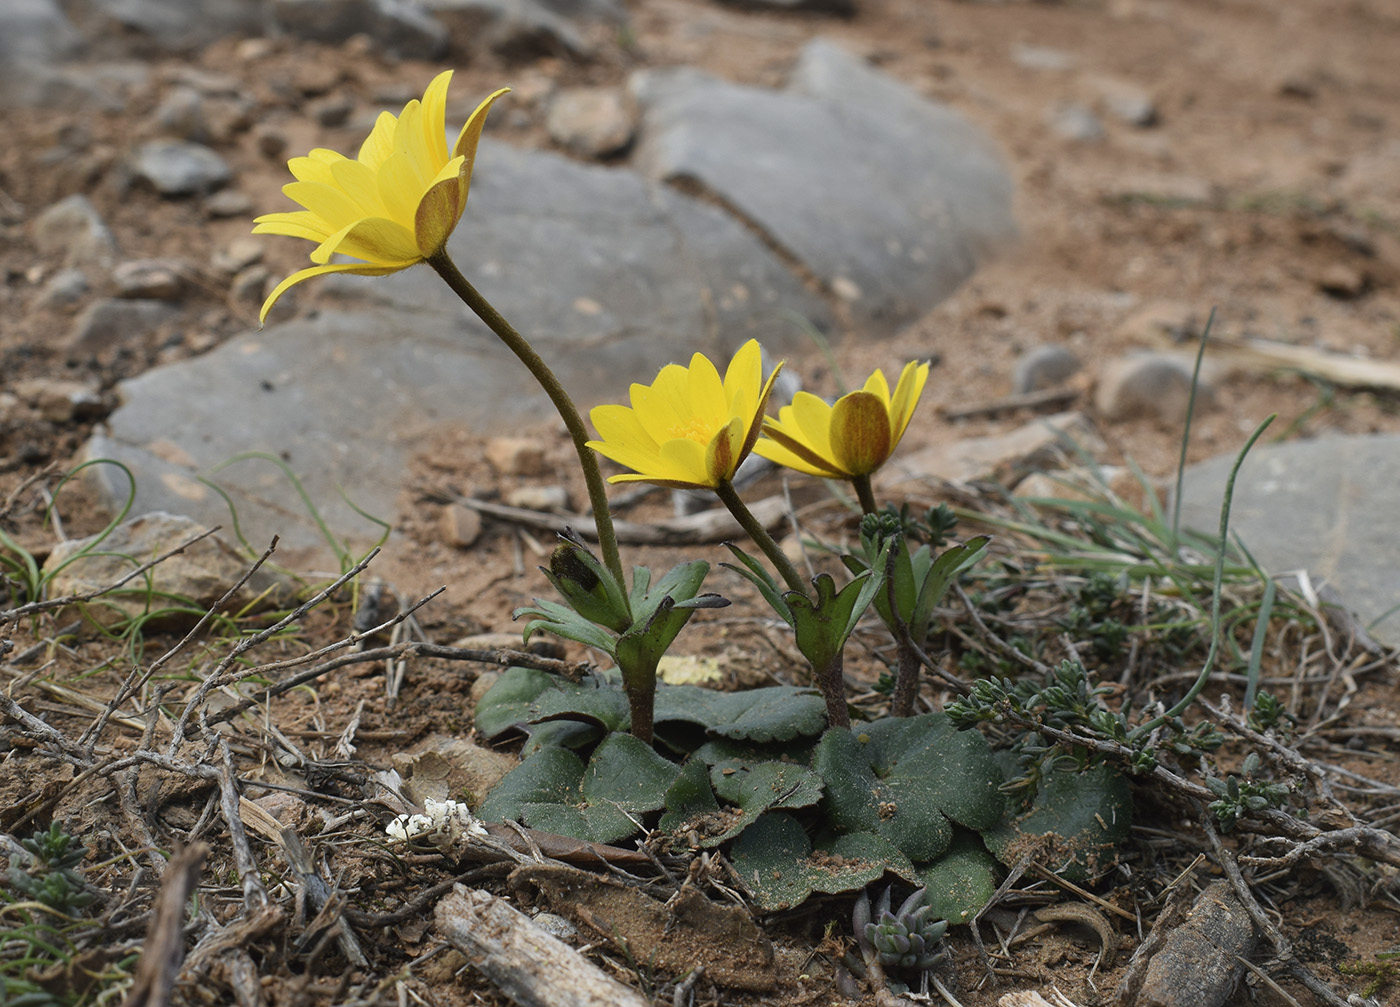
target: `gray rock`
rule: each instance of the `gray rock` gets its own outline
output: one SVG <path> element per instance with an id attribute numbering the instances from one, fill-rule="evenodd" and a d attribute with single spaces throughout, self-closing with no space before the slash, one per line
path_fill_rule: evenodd
<path id="1" fill-rule="evenodd" d="M 421 59 L 436 59 L 448 51 L 448 30 L 420 6 L 403 0 L 272 0 L 271 9 L 274 20 L 281 29 L 298 38 L 334 43 L 342 42 L 357 34 L 368 34 L 383 49 L 396 55 Z"/>
<path id="2" fill-rule="evenodd" d="M 232 173 L 227 163 L 213 150 L 199 144 L 176 140 L 154 140 L 139 145 L 131 156 L 131 169 L 135 177 L 149 184 L 161 195 L 172 197 L 195 195 L 214 191 L 231 181 Z"/>
<path id="3" fill-rule="evenodd" d="M 80 47 L 81 37 L 55 0 L 8 0 L 0 6 L 0 79 L 7 79 L 14 70 L 17 78 L 33 66 L 47 64 L 73 54 Z"/>
<path id="4" fill-rule="evenodd" d="M 3 81 L 6 102 L 21 105 L 83 112 L 88 115 L 96 111 L 121 113 L 126 111 L 132 94 L 146 86 L 151 74 L 149 66 L 134 62 L 93 63 L 85 61 L 77 64 L 30 64 L 22 75 L 13 75 Z"/>
<path id="5" fill-rule="evenodd" d="M 1098 141 L 1104 138 L 1103 126 L 1091 109 L 1078 102 L 1057 102 L 1046 111 L 1046 120 L 1052 130 L 1059 136 L 1069 141 L 1085 143 Z"/>
<path id="6" fill-rule="evenodd" d="M 584 57 L 590 53 L 590 47 L 580 30 L 565 12 L 534 0 L 423 0 L 424 7 L 449 32 L 452 52 L 462 55 L 490 52 L 511 62 L 527 62 L 543 56 Z"/>
<path id="7" fill-rule="evenodd" d="M 505 503 L 509 506 L 535 511 L 564 513 L 570 511 L 570 500 L 567 488 L 561 485 L 541 486 L 526 485 L 515 487 L 508 491 L 504 497 Z"/>
<path id="8" fill-rule="evenodd" d="M 637 160 L 652 177 L 701 185 L 731 207 L 837 295 L 849 302 L 855 319 L 871 334 L 887 333 L 916 317 L 954 290 L 991 250 L 1014 235 L 1009 177 L 985 137 L 953 111 L 932 103 L 830 43 L 818 39 L 804 49 L 787 93 L 734 85 L 689 69 L 647 72 L 632 79 L 644 115 Z"/>
<path id="9" fill-rule="evenodd" d="M 206 141 L 209 137 L 207 119 L 202 97 L 198 90 L 189 86 L 178 86 L 168 90 L 152 114 L 150 122 L 153 131 L 163 136 L 198 142 Z"/>
<path id="10" fill-rule="evenodd" d="M 1017 360 L 1012 372 L 1012 390 L 1014 394 L 1024 394 L 1054 387 L 1063 383 L 1079 371 L 1081 366 L 1079 359 L 1069 349 L 1057 344 L 1044 344 L 1028 350 Z"/>
<path id="11" fill-rule="evenodd" d="M 483 526 L 483 519 L 478 511 L 459 503 L 451 503 L 443 512 L 440 526 L 443 539 L 449 544 L 457 548 L 469 548 L 479 539 Z"/>
<path id="12" fill-rule="evenodd" d="M 1017 44 L 1012 47 L 1011 58 L 1018 65 L 1028 69 L 1048 71 L 1063 71 L 1073 68 L 1077 61 L 1072 53 L 1055 48 L 1025 44 Z"/>
<path id="13" fill-rule="evenodd" d="M 830 312 L 755 238 L 725 213 L 626 171 L 581 164 L 557 154 L 521 151 L 486 138 L 479 149 L 469 205 L 448 247 L 461 270 L 561 373 L 572 395 L 582 400 L 620 397 L 633 380 L 651 380 L 659 366 L 698 351 L 725 356 L 750 337 L 759 337 L 777 354 L 810 346 L 796 326 L 775 327 L 774 322 L 790 313 L 825 331 L 831 326 Z M 497 341 L 429 269 L 414 269 L 382 278 L 335 276 L 321 281 L 321 289 L 436 319 L 473 345 L 496 353 Z M 548 283 L 524 281 L 547 276 Z"/>
<path id="14" fill-rule="evenodd" d="M 115 349 L 137 343 L 178 315 L 178 309 L 166 302 L 155 300 L 127 300 L 112 298 L 105 298 L 94 302 L 77 317 L 64 345 L 68 358 L 76 360 L 86 360 L 95 356 L 104 357 Z"/>
<path id="15" fill-rule="evenodd" d="M 112 271 L 112 280 L 115 292 L 118 297 L 129 299 L 151 299 L 161 301 L 176 301 L 183 295 L 188 269 L 178 261 L 166 259 L 140 259 L 121 263 Z"/>
<path id="16" fill-rule="evenodd" d="M 1400 438 L 1391 433 L 1361 436 L 1331 435 L 1311 440 L 1256 447 L 1244 461 L 1236 483 L 1230 519 L 1231 535 L 1238 535 L 1265 570 L 1276 575 L 1306 569 L 1315 587 L 1327 586 L 1338 592 L 1377 638 L 1391 646 L 1400 645 L 1400 617 L 1393 610 L 1400 593 L 1400 535 L 1394 503 L 1395 486 L 1400 483 Z M 1228 454 L 1186 469 L 1182 499 L 1182 524 L 1216 536 L 1225 481 L 1236 458 Z"/>
<path id="17" fill-rule="evenodd" d="M 92 290 L 85 271 L 77 268 L 66 268 L 58 271 L 46 282 L 34 300 L 33 307 L 39 310 L 63 310 L 71 308 L 82 301 Z"/>
<path id="18" fill-rule="evenodd" d="M 113 31 L 99 25 L 95 41 L 108 49 L 116 45 L 133 54 L 146 55 L 153 49 L 167 51 L 186 51 L 232 34 L 259 34 L 266 30 L 264 0 L 87 0 L 91 11 L 126 31 Z"/>
<path id="19" fill-rule="evenodd" d="M 1158 110 L 1150 94 L 1145 90 L 1130 82 L 1115 78 L 1095 77 L 1090 80 L 1089 85 L 1106 112 L 1123 123 L 1141 128 L 1153 126 L 1158 122 Z"/>
<path id="20" fill-rule="evenodd" d="M 115 239 L 94 205 L 84 196 L 76 193 L 48 207 L 34 219 L 32 234 L 36 246 L 42 255 L 61 255 L 65 267 L 87 266 L 105 266 L 111 263 L 116 253 Z"/>
<path id="21" fill-rule="evenodd" d="M 1139 353 L 1110 362 L 1101 373 L 1095 393 L 1096 408 L 1104 418 L 1115 422 L 1138 418 L 1152 419 L 1171 425 L 1184 422 L 1190 400 L 1193 375 L 1192 363 L 1187 357 L 1163 353 Z M 1196 397 L 1196 409 L 1210 407 L 1214 391 L 1203 373 Z"/>
<path id="22" fill-rule="evenodd" d="M 550 99 L 546 120 L 546 129 L 554 142 L 579 155 L 592 158 L 602 158 L 619 153 L 631 144 L 635 128 L 635 109 L 621 89 L 607 87 L 580 87 L 561 90 Z"/>
<path id="23" fill-rule="evenodd" d="M 206 531 L 207 527 L 182 516 L 165 513 L 147 513 L 119 524 L 107 537 L 64 541 L 55 546 L 45 563 L 44 572 L 54 574 L 48 591 L 53 598 L 85 593 L 111 586 L 142 564 Z M 150 582 L 141 577 L 89 606 L 92 615 L 100 621 L 143 614 L 148 607 L 171 608 L 183 600 L 190 608 L 180 621 L 192 624 L 248 571 L 252 558 L 244 556 L 217 535 L 205 537 L 149 570 Z M 264 607 L 289 594 L 286 585 L 264 566 L 228 602 L 225 611 L 235 611 L 255 603 Z"/>
<path id="24" fill-rule="evenodd" d="M 226 218 L 252 215 L 253 201 L 247 193 L 234 189 L 222 189 L 207 198 L 204 202 L 204 210 L 211 218 Z"/>
<path id="25" fill-rule="evenodd" d="M 352 311 L 323 310 L 319 316 L 240 336 L 197 358 L 151 370 L 118 386 L 123 403 L 85 450 L 89 457 L 118 457 L 136 473 L 138 509 L 174 508 L 211 524 L 228 522 L 224 500 L 196 478 L 248 450 L 284 458 L 336 533 L 361 546 L 374 542 L 380 531 L 342 501 L 341 490 L 369 513 L 392 520 L 404 477 L 404 463 L 432 427 L 467 428 L 478 434 L 510 433 L 549 414 L 546 400 L 520 365 L 428 269 L 421 267 L 383 278 L 346 278 L 305 288 L 306 296 L 354 298 Z M 630 381 L 650 381 L 661 365 L 699 350 L 719 359 L 751 336 L 761 336 L 775 353 L 788 353 L 808 345 L 799 326 L 778 323 L 789 312 L 824 330 L 832 324 L 827 310 L 740 225 L 721 212 L 626 172 L 578 164 L 558 155 L 518 151 L 487 138 L 481 145 L 468 210 L 449 247 L 460 268 L 549 361 L 580 406 L 623 398 Z M 291 482 L 276 465 L 250 458 L 212 473 L 234 502 L 241 526 L 257 545 L 282 534 L 282 561 L 334 562 Z M 89 470 L 113 505 L 125 501 L 126 482 L 109 466 Z"/>
<path id="26" fill-rule="evenodd" d="M 95 387 L 79 381 L 47 378 L 36 378 L 17 382 L 13 390 L 20 400 L 31 406 L 45 419 L 52 423 L 63 424 L 100 415 L 105 409 L 100 391 Z"/>
<path id="27" fill-rule="evenodd" d="M 725 4 L 746 9 L 757 10 L 795 11 L 828 14 L 843 16 L 853 16 L 857 10 L 856 0 L 720 0 Z"/>
<path id="28" fill-rule="evenodd" d="M 622 0 L 535 0 L 539 6 L 556 14 L 575 20 L 599 20 L 615 22 L 624 22 L 627 18 L 627 10 Z"/>

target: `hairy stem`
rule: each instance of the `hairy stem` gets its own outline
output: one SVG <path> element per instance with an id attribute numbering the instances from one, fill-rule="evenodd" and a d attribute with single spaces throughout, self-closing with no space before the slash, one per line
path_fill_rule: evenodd
<path id="1" fill-rule="evenodd" d="M 766 529 L 757 520 L 743 502 L 731 482 L 723 480 L 713 490 L 750 538 L 770 560 L 789 589 L 805 596 L 807 589 L 798 571 Z"/>
<path id="2" fill-rule="evenodd" d="M 474 288 L 443 249 L 426 260 L 460 298 L 506 345 L 522 362 L 545 391 L 561 417 L 574 443 L 585 478 L 595 523 L 598 542 L 605 564 L 625 592 L 627 585 L 608 505 L 603 478 L 595 456 L 587 444 L 588 437 L 579 411 L 551 369 L 519 332 Z"/>
<path id="3" fill-rule="evenodd" d="M 869 474 L 851 477 L 851 482 L 856 493 L 864 514 L 875 514 L 878 510 Z"/>

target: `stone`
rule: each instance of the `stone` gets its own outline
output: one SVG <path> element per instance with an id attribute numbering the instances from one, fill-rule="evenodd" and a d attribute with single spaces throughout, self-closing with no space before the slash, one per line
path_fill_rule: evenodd
<path id="1" fill-rule="evenodd" d="M 135 300 L 111 298 L 103 298 L 92 303 L 77 317 L 63 345 L 70 359 L 86 360 L 96 356 L 104 356 L 124 345 L 130 345 L 149 335 L 178 315 L 178 309 L 163 301 L 144 299 Z"/>
<path id="2" fill-rule="evenodd" d="M 23 72 L 6 76 L 0 70 L 0 81 L 4 83 L 6 103 L 92 114 L 95 110 L 119 114 L 126 111 L 132 95 L 148 85 L 151 75 L 150 67 L 136 62 L 112 63 L 85 62 L 78 64 L 22 64 Z"/>
<path id="3" fill-rule="evenodd" d="M 147 142 L 137 147 L 131 158 L 131 169 L 135 177 L 147 183 L 163 196 L 176 197 L 208 193 L 225 185 L 232 179 L 232 172 L 227 163 L 213 150 L 202 145 L 185 141 L 162 139 Z"/>
<path id="4" fill-rule="evenodd" d="M 459 503 L 448 504 L 442 513 L 441 528 L 443 540 L 454 547 L 464 549 L 473 546 L 479 538 L 483 527 L 483 521 L 479 511 Z"/>
<path id="5" fill-rule="evenodd" d="M 1150 301 L 1133 311 L 1116 328 L 1116 337 L 1127 342 L 1141 342 L 1145 340 L 1158 344 L 1165 340 L 1173 344 L 1199 339 L 1204 319 L 1195 306 L 1185 302 L 1173 301 Z"/>
<path id="6" fill-rule="evenodd" d="M 1069 101 L 1056 103 L 1047 110 L 1046 117 L 1047 124 L 1061 138 L 1074 142 L 1084 143 L 1097 142 L 1105 136 L 1102 125 L 1091 109 L 1081 103 Z"/>
<path id="7" fill-rule="evenodd" d="M 1158 110 L 1152 96 L 1144 89 L 1130 82 L 1115 78 L 1098 76 L 1089 79 L 1088 85 L 1103 109 L 1114 118 L 1126 124 L 1140 128 L 1146 128 L 1156 125 L 1159 119 Z"/>
<path id="8" fill-rule="evenodd" d="M 1227 881 L 1217 881 L 1207 887 L 1197 898 L 1183 924 L 1168 933 L 1164 942 L 1149 960 L 1134 1003 L 1138 1007 L 1221 1007 L 1229 1001 L 1257 944 L 1256 926 Z"/>
<path id="9" fill-rule="evenodd" d="M 354 97 L 347 92 L 338 92 L 319 99 L 311 104 L 310 111 L 319 124 L 328 128 L 337 128 L 343 126 L 348 122 L 355 107 Z"/>
<path id="10" fill-rule="evenodd" d="M 189 623 L 196 621 L 245 575 L 252 561 L 216 534 L 206 536 L 115 591 L 88 605 L 90 614 L 107 625 L 114 618 L 142 615 L 150 607 L 184 606 L 188 610 L 170 621 Z M 111 586 L 147 562 L 206 531 L 207 527 L 184 516 L 156 512 L 125 520 L 106 535 L 58 542 L 45 562 L 44 572 L 52 575 L 48 596 L 56 598 L 89 593 Z M 250 606 L 266 607 L 289 595 L 291 587 L 263 566 L 225 604 L 223 612 L 235 612 Z"/>
<path id="11" fill-rule="evenodd" d="M 1032 348 L 1017 359 L 1012 372 L 1012 392 L 1019 395 L 1060 386 L 1080 371 L 1081 364 L 1078 358 L 1066 347 L 1056 344 L 1044 344 Z"/>
<path id="12" fill-rule="evenodd" d="M 1316 277 L 1316 286 L 1322 292 L 1338 299 L 1354 299 L 1367 291 L 1368 277 L 1363 270 L 1344 262 L 1331 262 Z"/>
<path id="13" fill-rule="evenodd" d="M 568 942 L 574 940 L 578 935 L 577 927 L 567 919 L 554 913 L 540 912 L 533 917 L 533 922 L 546 933 L 562 941 Z"/>
<path id="14" fill-rule="evenodd" d="M 253 210 L 253 200 L 247 193 L 235 189 L 227 188 L 214 193 L 204 200 L 203 207 L 207 215 L 217 219 L 250 216 Z"/>
<path id="15" fill-rule="evenodd" d="M 57 0 L 6 0 L 0 7 L 0 79 L 8 80 L 12 72 L 17 80 L 25 74 L 31 66 L 49 64 L 73 54 L 81 46 L 81 36 L 65 15 Z"/>
<path id="16" fill-rule="evenodd" d="M 1100 375 L 1095 393 L 1095 407 L 1105 419 L 1116 422 L 1139 418 L 1152 419 L 1168 425 L 1184 423 L 1191 397 L 1193 376 L 1193 360 L 1186 356 L 1164 353 L 1140 353 L 1109 362 Z M 1213 390 L 1203 373 L 1196 394 L 1196 409 L 1208 408 L 1213 402 Z"/>
<path id="17" fill-rule="evenodd" d="M 47 421 L 58 424 L 64 424 L 96 417 L 106 411 L 100 391 L 95 387 L 79 381 L 47 378 L 36 378 L 17 382 L 13 389 L 18 398 L 31 406 Z"/>
<path id="18" fill-rule="evenodd" d="M 115 239 L 94 205 L 84 196 L 79 194 L 67 197 L 43 210 L 34 220 L 32 233 L 35 244 L 40 253 L 46 255 L 61 255 L 64 267 L 72 267 L 89 265 L 106 266 L 114 259 L 116 251 Z"/>
<path id="19" fill-rule="evenodd" d="M 635 161 L 653 178 L 697 184 L 713 194 L 832 291 L 843 291 L 856 323 L 872 336 L 887 334 L 924 313 L 966 279 L 978 263 L 1015 234 L 1010 179 L 986 137 L 949 108 L 931 102 L 828 41 L 818 39 L 804 47 L 786 92 L 735 85 L 687 68 L 643 72 L 630 82 L 643 114 Z"/>
<path id="20" fill-rule="evenodd" d="M 32 306 L 39 310 L 66 310 L 79 304 L 92 290 L 85 271 L 75 268 L 66 268 L 58 271 L 47 281 L 36 296 Z"/>
<path id="21" fill-rule="evenodd" d="M 505 476 L 537 476 L 545 471 L 545 453 L 543 444 L 537 439 L 517 437 L 497 437 L 487 440 L 484 450 L 485 457 L 498 474 Z"/>
<path id="22" fill-rule="evenodd" d="M 505 494 L 504 500 L 507 505 L 523 509 L 542 512 L 565 513 L 570 512 L 570 501 L 567 487 L 556 485 L 540 486 L 528 485 L 515 487 Z"/>
<path id="23" fill-rule="evenodd" d="M 234 310 L 244 310 L 255 314 L 260 308 L 272 277 L 271 271 L 264 265 L 254 264 L 239 271 L 230 281 L 227 302 Z M 295 303 L 284 307 L 279 299 L 269 320 L 282 320 Z"/>
<path id="24" fill-rule="evenodd" d="M 201 94 L 196 88 L 184 85 L 169 89 L 150 117 L 151 130 L 163 136 L 195 142 L 203 142 L 209 139 L 207 117 Z"/>
<path id="25" fill-rule="evenodd" d="M 447 30 L 453 53 L 468 55 L 487 51 L 509 62 L 529 62 L 543 57 L 558 56 L 574 59 L 586 57 L 592 50 L 579 29 L 569 18 L 549 5 L 531 0 L 423 0 L 423 6 Z"/>
<path id="26" fill-rule="evenodd" d="M 148 298 L 160 301 L 176 301 L 184 293 L 186 268 L 179 262 L 167 259 L 142 259 L 123 262 L 114 269 L 111 276 L 116 296 L 128 299 Z"/>
<path id="27" fill-rule="evenodd" d="M 895 499 L 927 498 L 940 482 L 962 485 L 982 481 L 993 481 L 1012 487 L 1030 471 L 1063 468 L 1066 457 L 1076 460 L 1083 455 L 1095 456 L 1105 450 L 1105 445 L 1087 417 L 1077 412 L 1067 412 L 1044 417 L 1004 434 L 944 441 L 916 452 L 894 455 L 875 476 L 875 483 L 880 495 Z"/>
<path id="28" fill-rule="evenodd" d="M 1121 466 L 1097 466 L 1090 470 L 1081 466 L 1055 472 L 1032 472 L 1016 484 L 1012 494 L 1019 499 L 1039 499 L 1078 502 L 1102 502 L 1114 496 L 1142 513 L 1149 513 L 1151 506 L 1148 497 L 1148 490 L 1156 497 L 1158 506 L 1165 503 L 1164 494 L 1158 486 L 1145 487 L 1131 470 Z"/>
<path id="29" fill-rule="evenodd" d="M 1400 436 L 1389 433 L 1358 436 L 1333 434 L 1310 440 L 1256 446 L 1241 465 L 1232 501 L 1230 527 L 1264 569 L 1275 576 L 1306 569 L 1314 586 L 1334 588 L 1375 637 L 1389 646 L 1400 645 L 1400 617 L 1393 609 L 1400 592 L 1400 533 L 1394 503 L 1395 486 L 1400 484 Z M 1225 482 L 1236 460 L 1233 452 L 1186 468 L 1181 505 L 1182 525 L 1216 537 Z"/>
<path id="30" fill-rule="evenodd" d="M 784 11 L 826 14 L 848 17 L 856 15 L 857 7 L 855 0 L 720 0 L 727 5 L 757 11 Z"/>
<path id="31" fill-rule="evenodd" d="M 1049 47 L 1026 44 L 1017 44 L 1012 47 L 1011 58 L 1017 65 L 1027 69 L 1047 71 L 1063 71 L 1073 68 L 1077 61 L 1073 54 L 1063 50 Z"/>
<path id="32" fill-rule="evenodd" d="M 265 238 L 253 235 L 245 235 L 235 239 L 222 249 L 217 251 L 211 260 L 211 266 L 219 272 L 230 275 L 236 274 L 245 269 L 262 261 L 268 243 Z"/>
<path id="33" fill-rule="evenodd" d="M 545 122 L 546 129 L 553 141 L 573 153 L 590 158 L 603 158 L 620 153 L 632 143 L 635 127 L 635 110 L 621 89 L 607 87 L 578 87 L 561 90 L 550 99 Z"/>
<path id="34" fill-rule="evenodd" d="M 147 54 L 152 46 L 163 51 L 184 52 L 231 35 L 264 33 L 266 29 L 262 0 L 87 0 L 93 14 L 104 16 L 123 30 L 106 32 L 113 44 L 122 44 L 134 54 Z"/>
<path id="35" fill-rule="evenodd" d="M 271 0 L 272 17 L 280 29 L 298 38 L 331 43 L 341 43 L 358 34 L 367 34 L 376 42 L 377 48 L 399 56 L 420 59 L 437 59 L 447 52 L 449 37 L 447 29 L 419 5 L 403 0 Z"/>

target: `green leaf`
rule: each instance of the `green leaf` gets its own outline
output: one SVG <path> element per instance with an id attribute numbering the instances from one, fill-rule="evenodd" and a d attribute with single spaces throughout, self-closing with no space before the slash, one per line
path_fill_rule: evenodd
<path id="1" fill-rule="evenodd" d="M 718 811 L 719 807 L 710 784 L 708 768 L 703 761 L 693 758 L 686 762 L 665 794 L 665 804 L 666 812 L 659 821 L 658 828 L 664 831 L 673 831 L 703 815 L 710 815 Z"/>
<path id="2" fill-rule="evenodd" d="M 762 814 L 771 809 L 795 809 L 814 805 L 821 799 L 822 780 L 811 770 L 797 764 L 772 761 L 755 764 L 736 762 L 721 763 L 710 768 L 709 777 L 714 793 L 739 809 L 737 814 L 728 815 L 723 828 L 710 830 L 700 845 L 704 848 L 714 847 L 743 832 Z"/>
<path id="3" fill-rule="evenodd" d="M 596 725 L 609 732 L 626 731 L 630 722 L 630 710 L 625 693 L 615 686 L 605 685 L 593 687 L 575 685 L 567 689 L 554 689 L 542 693 L 526 710 L 530 720 L 535 723 L 551 720 L 579 720 Z"/>
<path id="4" fill-rule="evenodd" d="M 790 625 L 794 625 L 792 613 L 784 598 L 783 589 L 759 562 L 732 543 L 725 542 L 726 546 L 744 566 L 741 567 L 726 563 L 721 565 L 739 574 L 752 583 L 772 609 Z"/>
<path id="5" fill-rule="evenodd" d="M 838 592 L 833 577 L 824 573 L 813 579 L 814 598 L 795 591 L 787 592 L 783 597 L 790 609 L 798 649 L 816 669 L 826 668 L 841 651 L 859 619 L 883 582 L 883 573 L 867 572 L 854 578 Z"/>
<path id="6" fill-rule="evenodd" d="M 933 610 L 959 575 L 978 561 L 983 555 L 991 540 L 989 536 L 983 535 L 969 539 L 965 544 L 951 547 L 938 556 L 924 575 L 916 604 L 908 620 L 910 627 L 922 627 L 925 633 Z"/>
<path id="7" fill-rule="evenodd" d="M 959 829 L 947 851 L 933 863 L 917 866 L 918 883 L 929 891 L 927 898 L 932 909 L 929 917 L 945 919 L 954 924 L 966 924 L 991 900 L 999 885 L 999 864 L 986 849 L 979 837 L 975 834 Z"/>
<path id="8" fill-rule="evenodd" d="M 1003 814 L 1004 801 L 998 789 L 1003 778 L 984 739 L 977 731 L 957 731 L 945 714 L 936 713 L 912 718 L 885 719 L 862 727 L 857 735 L 843 728 L 833 728 L 824 735 L 813 754 L 813 766 L 821 775 L 828 791 L 823 805 L 833 826 L 845 832 L 872 831 L 886 837 L 915 862 L 932 860 L 944 852 L 952 838 L 952 822 L 977 831 L 993 827 Z"/>
<path id="9" fill-rule="evenodd" d="M 575 720 L 553 720 L 529 725 L 525 728 L 528 736 L 520 754 L 524 759 L 545 748 L 564 748 L 577 751 L 596 742 L 603 734 L 602 729 L 594 723 Z"/>
<path id="10" fill-rule="evenodd" d="M 507 731 L 530 720 L 529 706 L 543 693 L 557 687 L 558 680 L 546 672 L 518 667 L 511 667 L 504 672 L 478 702 L 474 712 L 474 724 L 477 731 L 486 739 L 495 739 Z"/>
<path id="11" fill-rule="evenodd" d="M 613 635 L 564 605 L 547 600 L 533 599 L 533 607 L 516 608 L 511 617 L 517 619 L 525 615 L 537 616 L 523 628 L 523 639 L 527 644 L 533 633 L 540 630 L 596 648 L 610 655 L 614 655 L 615 639 Z"/>
<path id="12" fill-rule="evenodd" d="M 612 843 L 637 833 L 636 817 L 665 807 L 666 793 L 679 774 L 679 768 L 630 735 L 612 733 L 599 745 L 586 768 L 575 754 L 562 749 L 545 749 L 521 763 L 494 788 L 477 813 L 486 821 L 518 820 L 531 827 L 593 842 Z"/>
<path id="13" fill-rule="evenodd" d="M 826 721 L 824 700 L 812 689 L 789 686 L 774 686 L 729 693 L 695 686 L 661 686 L 657 690 L 655 720 L 658 725 L 666 721 L 678 721 L 696 724 L 719 736 L 762 743 L 791 740 L 800 736 L 816 736 L 824 729 Z"/>
<path id="14" fill-rule="evenodd" d="M 1029 811 L 983 834 L 989 849 L 1005 865 L 1015 864 L 1027 850 L 1043 846 L 1042 860 L 1052 870 L 1076 881 L 1099 875 L 1112 863 L 1115 848 L 1128 834 L 1132 813 L 1131 792 L 1125 777 L 1108 764 L 1099 764 L 1083 772 L 1053 772 L 1044 778 Z"/>
<path id="15" fill-rule="evenodd" d="M 914 867 L 903 854 L 882 837 L 868 832 L 840 836 L 814 851 L 805 830 L 797 820 L 785 812 L 775 811 L 764 814 L 737 838 L 731 852 L 731 863 L 760 910 L 770 912 L 796 907 L 814 892 L 833 894 L 858 890 L 882 877 L 887 870 L 912 883 Z"/>

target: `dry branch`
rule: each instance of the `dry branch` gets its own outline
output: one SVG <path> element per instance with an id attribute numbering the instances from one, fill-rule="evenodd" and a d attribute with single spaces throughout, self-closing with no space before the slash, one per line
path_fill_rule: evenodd
<path id="1" fill-rule="evenodd" d="M 490 979 L 506 997 L 522 1007 L 649 1007 L 645 998 L 587 961 L 582 955 L 542 929 L 527 916 L 491 894 L 459 885 L 437 905 L 435 916 L 437 932 L 468 959 L 471 965 Z"/>
<path id="2" fill-rule="evenodd" d="M 157 899 L 153 918 L 137 969 L 135 981 L 123 1003 L 123 1007 L 162 1007 L 169 1003 L 184 954 L 183 922 L 187 903 L 209 851 L 208 845 L 202 842 L 190 845 L 176 855 L 170 863 Z"/>

